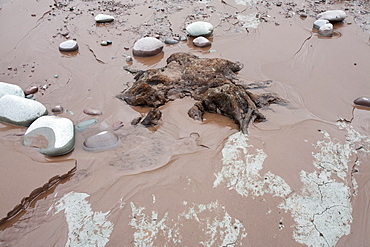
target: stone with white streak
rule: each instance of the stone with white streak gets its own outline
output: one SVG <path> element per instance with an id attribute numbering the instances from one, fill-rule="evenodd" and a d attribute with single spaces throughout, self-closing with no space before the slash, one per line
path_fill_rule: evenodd
<path id="1" fill-rule="evenodd" d="M 49 156 L 58 156 L 66 154 L 70 152 L 74 148 L 75 142 L 74 126 L 72 121 L 70 119 L 56 116 L 43 116 L 34 121 L 27 130 L 24 136 L 23 141 L 23 145 L 29 147 L 33 147 L 42 154 Z"/>
<path id="2" fill-rule="evenodd" d="M 22 89 L 17 85 L 4 82 L 0 82 L 0 98 L 5 95 L 14 95 L 22 97 L 25 97 L 25 95 Z"/>
<path id="3" fill-rule="evenodd" d="M 34 100 L 32 100 L 18 96 L 12 95 L 5 95 L 0 98 L 0 121 L 10 124 L 18 126 L 29 126 L 33 121 L 42 116 L 47 114 L 47 110 L 44 105 Z"/>

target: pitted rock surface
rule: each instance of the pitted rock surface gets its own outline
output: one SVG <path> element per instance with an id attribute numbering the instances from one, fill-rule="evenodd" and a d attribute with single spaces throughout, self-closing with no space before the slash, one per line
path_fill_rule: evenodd
<path id="1" fill-rule="evenodd" d="M 150 69 L 145 71 L 135 70 L 125 66 L 125 69 L 135 75 L 135 81 L 132 87 L 120 93 L 117 97 L 131 105 L 136 106 L 147 106 L 156 108 L 171 100 L 184 97 L 189 96 L 198 101 L 188 112 L 189 116 L 196 120 L 202 120 L 203 112 L 218 113 L 229 117 L 239 126 L 243 133 L 247 133 L 248 124 L 252 121 L 264 121 L 265 117 L 259 112 L 258 108 L 265 107 L 272 103 L 281 103 L 286 101 L 273 94 L 269 93 L 261 95 L 257 95 L 252 93 L 247 90 L 248 86 L 243 86 L 238 83 L 239 81 L 235 73 L 239 71 L 244 67 L 242 63 L 219 58 L 200 58 L 190 53 L 185 53 L 179 52 L 171 55 L 167 60 L 167 64 L 164 68 Z"/>

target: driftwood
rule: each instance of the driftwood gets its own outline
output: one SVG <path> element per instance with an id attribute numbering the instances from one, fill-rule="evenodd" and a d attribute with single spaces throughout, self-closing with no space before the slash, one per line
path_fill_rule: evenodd
<path id="1" fill-rule="evenodd" d="M 135 75 L 135 81 L 132 87 L 120 93 L 117 97 L 131 105 L 136 106 L 147 106 L 156 108 L 171 100 L 184 97 L 189 96 L 198 101 L 189 111 L 188 115 L 194 119 L 201 121 L 204 111 L 212 113 L 218 113 L 229 117 L 238 125 L 243 133 L 247 133 L 248 124 L 252 121 L 264 121 L 265 117 L 259 112 L 258 108 L 265 107 L 272 103 L 282 103 L 286 101 L 271 93 L 259 95 L 254 94 L 248 91 L 246 87 L 241 85 L 235 73 L 239 71 L 243 68 L 243 64 L 239 62 L 233 62 L 228 60 L 217 58 L 200 58 L 192 54 L 179 52 L 171 55 L 167 60 L 167 65 L 163 68 L 144 70 L 146 71 L 135 70 L 125 66 L 125 69 Z M 255 83 L 250 88 L 256 88 Z"/>

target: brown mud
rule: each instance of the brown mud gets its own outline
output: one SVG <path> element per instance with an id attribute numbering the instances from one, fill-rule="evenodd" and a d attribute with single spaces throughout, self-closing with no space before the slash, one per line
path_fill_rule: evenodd
<path id="1" fill-rule="evenodd" d="M 5 219 L 0 226 L 0 246 L 289 246 L 365 246 L 369 241 L 369 152 L 370 110 L 353 108 L 353 100 L 370 93 L 368 6 L 366 2 L 338 1 L 315 2 L 298 0 L 286 2 L 272 1 L 143 1 L 41 1 L 3 0 L 0 4 L 1 65 L 0 80 L 18 85 L 24 89 L 34 86 L 40 88 L 33 98 L 44 104 L 50 113 L 53 106 L 60 105 L 66 110 L 60 116 L 70 118 L 75 124 L 93 117 L 82 112 L 89 108 L 101 110 L 102 115 L 94 116 L 99 122 L 76 135 L 76 147 L 70 154 L 56 158 L 46 158 L 33 149 L 21 146 L 24 129 L 0 123 L 0 158 L 1 195 L 0 218 Z M 165 67 L 167 57 L 176 52 L 189 52 L 201 58 L 219 58 L 244 63 L 244 68 L 236 75 L 247 84 L 256 83 L 256 88 L 249 89 L 253 94 L 275 93 L 288 101 L 288 105 L 272 105 L 260 111 L 268 121 L 248 125 L 248 135 L 239 135 L 239 127 L 226 116 L 206 112 L 201 123 L 186 115 L 196 101 L 188 96 L 157 107 L 163 114 L 156 127 L 132 126 L 131 121 L 148 113 L 151 108 L 130 106 L 115 97 L 118 93 L 134 85 L 134 78 L 122 67 L 127 66 L 141 70 Z M 134 41 L 144 36 L 155 36 L 162 40 L 185 34 L 186 25 L 197 20 L 206 20 L 215 26 L 211 47 L 199 48 L 193 46 L 191 40 L 174 45 L 165 45 L 163 52 L 157 56 L 145 58 L 133 57 L 133 64 L 126 64 L 126 56 L 131 56 Z M 325 9 L 343 9 L 349 14 L 345 22 L 336 24 L 333 38 L 321 38 L 312 28 L 315 15 Z M 105 129 L 114 130 L 113 124 L 120 121 L 125 125 L 113 131 L 123 142 L 118 148 L 99 152 L 83 151 L 83 141 Z M 79 50 L 73 53 L 60 53 L 57 46 L 67 39 L 77 39 Z M 115 22 L 96 24 L 93 16 L 100 13 L 114 15 Z M 347 197 L 338 196 L 332 203 L 330 185 L 337 185 Z M 7 215 L 26 197 L 23 209 L 8 220 Z M 337 125 L 352 120 L 353 131 Z M 112 40 L 112 45 L 100 46 L 102 40 Z M 289 204 L 301 205 L 306 211 L 300 211 Z M 257 86 L 268 81 L 271 86 L 264 88 Z M 341 168 L 326 167 L 331 162 Z M 338 219 L 327 226 L 328 219 Z M 313 208 L 323 209 L 319 211 L 308 211 Z M 343 215 L 334 214 L 335 208 Z"/>

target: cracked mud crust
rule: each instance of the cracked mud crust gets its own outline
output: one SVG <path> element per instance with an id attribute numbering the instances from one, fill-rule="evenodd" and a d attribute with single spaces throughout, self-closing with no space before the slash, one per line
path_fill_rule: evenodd
<path id="1" fill-rule="evenodd" d="M 139 71 L 128 67 L 124 67 L 126 70 L 135 75 L 135 81 L 132 87 L 118 95 L 117 98 L 123 100 L 129 104 L 135 106 L 147 106 L 156 108 L 164 104 L 169 101 L 189 96 L 199 101 L 189 110 L 188 115 L 196 120 L 202 120 L 202 116 L 205 111 L 212 113 L 218 113 L 229 117 L 238 125 L 243 133 L 247 133 L 248 124 L 252 121 L 264 121 L 265 117 L 259 112 L 258 108 L 265 107 L 272 103 L 284 103 L 285 101 L 274 94 L 269 93 L 261 95 L 254 94 L 246 90 L 247 87 L 237 84 L 239 81 L 235 73 L 241 70 L 245 66 L 241 63 L 218 58 L 200 58 L 190 53 L 186 53 L 179 52 L 171 55 L 167 60 L 167 65 L 162 68 Z"/>

